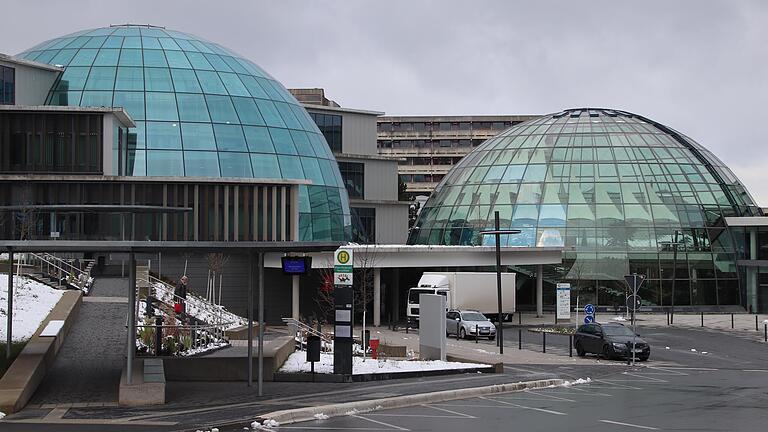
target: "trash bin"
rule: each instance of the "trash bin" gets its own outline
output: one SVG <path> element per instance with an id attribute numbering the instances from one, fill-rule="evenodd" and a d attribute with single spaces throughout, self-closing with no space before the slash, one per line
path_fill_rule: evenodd
<path id="1" fill-rule="evenodd" d="M 306 362 L 316 362 L 320 361 L 321 344 L 321 340 L 319 336 L 313 335 L 309 335 L 307 338 L 307 349 Z"/>
<path id="2" fill-rule="evenodd" d="M 379 345 L 379 340 L 377 339 L 370 339 L 369 342 L 371 349 L 371 358 L 373 359 L 377 359 L 377 352 Z"/>

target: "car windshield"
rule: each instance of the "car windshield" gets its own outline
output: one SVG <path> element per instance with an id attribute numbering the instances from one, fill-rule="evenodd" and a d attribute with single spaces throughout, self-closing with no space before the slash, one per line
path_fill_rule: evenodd
<path id="1" fill-rule="evenodd" d="M 487 321 L 487 319 L 483 314 L 474 312 L 468 312 L 462 314 L 462 317 L 464 321 Z"/>
<path id="2" fill-rule="evenodd" d="M 632 336 L 633 332 L 629 328 L 622 326 L 603 326 L 603 331 L 605 335 L 612 336 Z"/>
<path id="3" fill-rule="evenodd" d="M 409 293 L 409 298 L 408 300 L 410 304 L 418 304 L 419 302 L 419 295 L 422 294 L 434 294 L 434 290 L 424 289 L 411 289 Z"/>

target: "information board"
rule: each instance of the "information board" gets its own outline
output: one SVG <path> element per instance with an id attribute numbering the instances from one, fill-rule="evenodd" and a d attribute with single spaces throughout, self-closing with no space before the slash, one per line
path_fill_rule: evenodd
<path id="1" fill-rule="evenodd" d="M 571 305 L 571 301 L 570 297 L 571 289 L 570 283 L 557 283 L 556 289 L 557 295 L 557 313 L 556 318 L 559 320 L 570 320 L 571 316 L 570 313 Z"/>

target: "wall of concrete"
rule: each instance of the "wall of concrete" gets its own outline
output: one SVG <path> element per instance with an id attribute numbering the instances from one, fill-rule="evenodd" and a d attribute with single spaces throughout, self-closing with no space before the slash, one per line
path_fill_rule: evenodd
<path id="1" fill-rule="evenodd" d="M 346 112 L 341 113 L 335 112 L 332 114 L 342 114 L 342 152 L 348 154 L 377 155 L 377 116 L 369 114 L 362 114 Z"/>
<path id="2" fill-rule="evenodd" d="M 367 200 L 391 200 L 396 201 L 398 198 L 398 171 L 397 162 L 384 160 L 364 159 L 355 160 L 349 159 L 353 162 L 364 162 L 365 166 L 364 181 L 364 198 Z"/>
<path id="3" fill-rule="evenodd" d="M 44 105 L 49 92 L 59 73 L 57 72 L 39 69 L 6 61 L 0 59 L 0 65 L 10 67 L 15 69 L 15 104 L 27 106 L 38 105 Z"/>

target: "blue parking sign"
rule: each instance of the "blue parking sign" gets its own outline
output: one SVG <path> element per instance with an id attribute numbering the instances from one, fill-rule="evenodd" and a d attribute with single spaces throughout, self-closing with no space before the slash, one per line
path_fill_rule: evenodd
<path id="1" fill-rule="evenodd" d="M 592 315 L 586 315 L 584 318 L 584 323 L 587 324 L 594 322 L 594 316 Z"/>
<path id="2" fill-rule="evenodd" d="M 595 310 L 594 305 L 590 304 L 588 304 L 584 307 L 584 311 L 586 315 L 594 315 Z"/>

